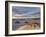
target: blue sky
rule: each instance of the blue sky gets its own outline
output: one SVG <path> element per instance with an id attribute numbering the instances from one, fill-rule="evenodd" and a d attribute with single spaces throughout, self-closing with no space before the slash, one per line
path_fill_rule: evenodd
<path id="1" fill-rule="evenodd" d="M 40 12 L 40 8 L 38 7 L 22 7 L 18 6 L 14 6 L 12 7 L 13 15 L 18 14 L 25 14 L 29 15 L 30 14 L 39 13 Z"/>

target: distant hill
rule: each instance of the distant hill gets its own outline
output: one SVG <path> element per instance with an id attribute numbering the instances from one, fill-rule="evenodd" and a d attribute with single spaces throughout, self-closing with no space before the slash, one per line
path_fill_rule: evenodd
<path id="1" fill-rule="evenodd" d="M 28 14 L 30 13 L 26 14 L 20 14 L 22 15 L 18 14 L 13 15 L 13 17 L 27 17 L 36 18 L 40 18 L 40 12 L 36 12 L 38 13 Z"/>

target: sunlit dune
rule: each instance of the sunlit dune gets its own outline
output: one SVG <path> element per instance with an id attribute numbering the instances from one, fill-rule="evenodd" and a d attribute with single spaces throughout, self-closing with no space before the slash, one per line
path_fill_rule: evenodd
<path id="1" fill-rule="evenodd" d="M 35 25 L 33 21 L 33 23 L 31 22 L 27 23 L 25 23 L 25 25 L 19 27 L 17 30 L 28 30 L 39 29 L 40 27 L 40 26 L 36 24 Z"/>

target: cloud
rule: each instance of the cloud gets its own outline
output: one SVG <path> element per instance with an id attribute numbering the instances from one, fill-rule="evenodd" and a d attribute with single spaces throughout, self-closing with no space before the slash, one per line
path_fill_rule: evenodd
<path id="1" fill-rule="evenodd" d="M 39 13 L 40 15 L 40 8 L 38 7 L 25 7 L 13 6 L 12 8 L 12 12 L 13 16 L 33 16 L 31 15 L 35 16 L 34 15 Z"/>

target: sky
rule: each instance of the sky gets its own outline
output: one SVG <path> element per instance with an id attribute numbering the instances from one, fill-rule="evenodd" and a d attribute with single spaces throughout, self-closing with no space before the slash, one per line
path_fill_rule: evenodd
<path id="1" fill-rule="evenodd" d="M 12 6 L 12 11 L 13 13 L 11 14 L 16 15 L 16 14 L 19 15 L 29 15 L 37 13 L 41 12 L 40 11 L 40 7 L 24 7 L 16 6 Z"/>

